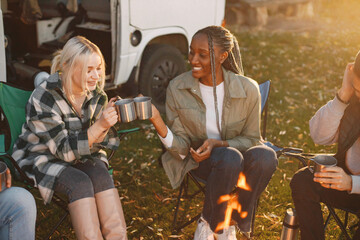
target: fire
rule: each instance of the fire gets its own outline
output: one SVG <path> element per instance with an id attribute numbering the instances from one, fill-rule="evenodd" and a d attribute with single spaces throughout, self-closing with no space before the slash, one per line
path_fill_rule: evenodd
<path id="1" fill-rule="evenodd" d="M 245 190 L 250 191 L 251 191 L 251 187 L 246 183 L 246 179 L 245 175 L 241 172 L 239 176 L 238 182 L 237 183 L 237 187 L 238 187 Z"/>
<path id="2" fill-rule="evenodd" d="M 219 204 L 226 202 L 227 202 L 227 207 L 225 213 L 225 220 L 217 225 L 215 232 L 219 231 L 230 226 L 232 211 L 235 210 L 239 213 L 241 218 L 246 218 L 248 214 L 248 213 L 244 211 L 242 213 L 242 207 L 240 203 L 239 205 L 238 196 L 236 192 L 231 194 L 220 196 L 220 197 L 217 202 Z M 246 183 L 246 178 L 244 174 L 240 172 L 239 178 L 237 183 L 237 187 L 248 191 L 251 191 L 251 187 Z"/>

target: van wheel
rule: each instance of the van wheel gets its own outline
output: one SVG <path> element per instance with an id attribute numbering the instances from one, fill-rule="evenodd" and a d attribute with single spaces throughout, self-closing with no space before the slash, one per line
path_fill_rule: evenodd
<path id="1" fill-rule="evenodd" d="M 146 96 L 150 96 L 152 99 L 152 103 L 157 107 L 160 112 L 164 113 L 165 111 L 166 90 L 169 83 L 172 79 L 185 71 L 185 62 L 184 57 L 178 49 L 170 45 L 160 44 L 154 44 L 149 46 L 145 49 L 141 64 L 140 74 L 139 81 L 139 88 L 141 93 Z"/>

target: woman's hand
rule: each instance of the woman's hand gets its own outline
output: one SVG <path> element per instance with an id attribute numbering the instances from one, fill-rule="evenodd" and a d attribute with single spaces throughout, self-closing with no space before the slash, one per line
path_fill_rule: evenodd
<path id="1" fill-rule="evenodd" d="M 9 168 L 7 168 L 6 173 L 6 187 L 9 188 L 10 188 L 12 183 L 12 179 L 11 174 Z"/>
<path id="2" fill-rule="evenodd" d="M 319 182 L 323 187 L 328 188 L 335 189 L 341 191 L 351 191 L 352 189 L 352 180 L 351 176 L 344 172 L 345 171 L 341 168 L 336 166 L 332 167 L 326 167 L 321 170 L 321 172 L 318 172 L 314 173 L 314 180 L 315 182 Z"/>
<path id="3" fill-rule="evenodd" d="M 156 106 L 152 104 L 152 118 L 151 116 L 150 121 L 152 121 L 153 123 L 153 121 L 157 122 L 161 119 L 162 120 L 160 113 L 156 107 L 154 107 Z"/>
<path id="4" fill-rule="evenodd" d="M 106 107 L 103 111 L 101 116 L 98 121 L 101 128 L 105 131 L 117 123 L 118 119 L 117 110 L 116 112 L 115 105 L 115 101 L 119 100 L 118 99 L 118 97 L 114 97 L 110 99 Z"/>
<path id="5" fill-rule="evenodd" d="M 352 95 L 353 95 L 354 91 L 353 83 L 354 79 L 356 76 L 354 72 L 354 63 L 348 63 L 346 67 L 343 78 L 342 85 L 339 91 L 338 90 L 338 95 L 342 101 L 347 102 L 349 102 Z"/>
<path id="6" fill-rule="evenodd" d="M 193 158 L 196 162 L 200 162 L 210 157 L 212 150 L 214 147 L 219 146 L 219 140 L 213 139 L 208 139 L 204 141 L 203 145 L 199 147 L 196 151 L 192 148 L 190 148 L 190 152 Z"/>

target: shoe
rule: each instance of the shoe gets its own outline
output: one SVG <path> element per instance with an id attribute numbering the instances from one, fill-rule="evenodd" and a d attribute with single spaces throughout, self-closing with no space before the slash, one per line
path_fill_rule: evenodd
<path id="1" fill-rule="evenodd" d="M 216 234 L 217 240 L 237 240 L 236 236 L 236 232 L 235 225 L 232 225 L 227 228 L 223 229 L 223 233 L 221 234 Z"/>
<path id="2" fill-rule="evenodd" d="M 202 217 L 200 217 L 198 221 L 198 222 L 194 237 L 194 240 L 214 240 L 214 234 L 210 228 L 210 227 L 206 220 Z"/>
<path id="3" fill-rule="evenodd" d="M 244 232 L 240 231 L 243 237 L 242 239 L 247 239 L 247 240 L 251 239 L 251 232 Z"/>

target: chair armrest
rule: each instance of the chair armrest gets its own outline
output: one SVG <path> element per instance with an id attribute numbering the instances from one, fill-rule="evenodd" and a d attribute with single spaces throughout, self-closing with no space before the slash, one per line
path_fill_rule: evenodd
<path id="1" fill-rule="evenodd" d="M 119 130 L 117 131 L 118 135 L 119 136 L 123 134 L 126 134 L 138 131 L 140 130 L 140 127 L 136 127 L 131 129 L 127 129 Z"/>
<path id="2" fill-rule="evenodd" d="M 129 133 L 131 133 L 139 131 L 141 129 L 138 127 L 130 129 L 128 129 L 118 130 L 117 133 L 119 138 L 121 139 Z"/>
<path id="3" fill-rule="evenodd" d="M 5 151 L 5 136 L 4 134 L 0 134 L 0 155 L 3 154 L 7 153 Z"/>
<path id="4" fill-rule="evenodd" d="M 278 157 L 282 155 L 283 154 L 287 153 L 291 153 L 298 154 L 303 153 L 303 149 L 291 147 L 282 147 L 274 144 L 268 141 L 263 141 L 262 143 L 267 146 L 271 148 L 276 152 L 277 156 Z"/>

